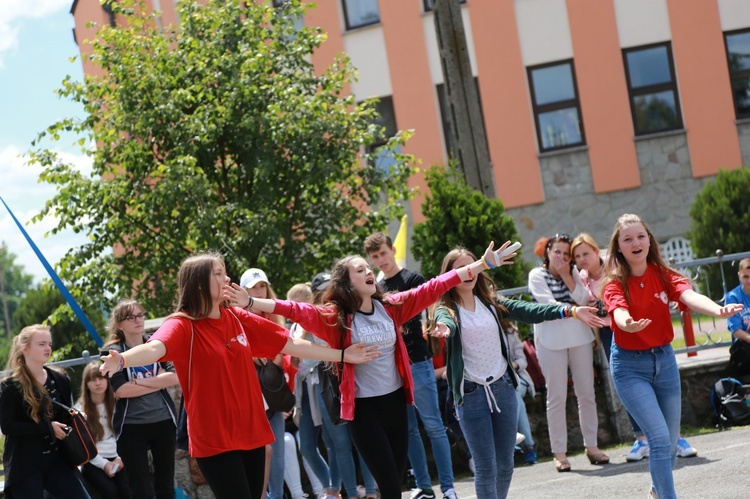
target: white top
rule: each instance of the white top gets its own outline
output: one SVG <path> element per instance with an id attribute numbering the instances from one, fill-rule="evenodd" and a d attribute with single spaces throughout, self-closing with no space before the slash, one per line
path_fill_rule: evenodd
<path id="1" fill-rule="evenodd" d="M 364 341 L 368 346 L 378 344 L 380 355 L 371 361 L 363 364 L 354 365 L 355 379 L 355 398 L 362 398 L 385 395 L 393 392 L 401 387 L 403 383 L 395 362 L 396 334 L 394 322 L 388 314 L 381 302 L 373 299 L 373 313 L 367 314 L 358 311 L 353 315 L 351 337 L 353 345 Z"/>
<path id="2" fill-rule="evenodd" d="M 580 346 L 593 341 L 595 337 L 590 327 L 576 319 L 571 318 L 552 321 L 549 321 L 534 325 L 534 333 L 535 343 L 549 350 L 561 350 Z M 540 303 L 565 305 L 566 304 L 556 301 L 543 275 L 544 269 L 536 266 L 529 274 L 528 290 L 535 300 Z M 590 297 L 589 291 L 582 283 L 578 270 L 574 268 L 571 273 L 576 283 L 575 289 L 570 293 L 573 300 L 579 305 L 587 305 Z"/>
<path id="3" fill-rule="evenodd" d="M 501 354 L 502 350 L 501 340 L 496 319 L 492 312 L 474 295 L 474 304 L 475 310 L 472 312 L 459 305 L 459 318 L 461 326 L 461 341 L 463 349 L 464 371 L 464 379 L 484 385 L 489 384 L 500 379 L 506 372 L 508 363 Z"/>
<path id="4" fill-rule="evenodd" d="M 95 457 L 91 459 L 90 463 L 98 468 L 103 469 L 110 459 L 118 458 L 116 440 L 107 417 L 105 403 L 97 404 L 97 411 L 99 415 L 99 421 L 105 431 L 102 439 L 96 442 L 98 453 Z M 82 413 L 83 409 L 80 403 L 76 403 L 75 408 Z"/>

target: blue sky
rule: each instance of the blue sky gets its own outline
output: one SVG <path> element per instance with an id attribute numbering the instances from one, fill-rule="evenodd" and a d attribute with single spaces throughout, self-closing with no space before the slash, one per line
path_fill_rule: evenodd
<path id="1" fill-rule="evenodd" d="M 83 74 L 80 58 L 70 63 L 69 58 L 78 56 L 78 49 L 73 39 L 72 30 L 74 23 L 70 10 L 73 0 L 2 0 L 0 11 L 0 194 L 22 223 L 26 223 L 44 207 L 46 201 L 54 195 L 54 187 L 36 182 L 41 168 L 26 166 L 24 157 L 37 133 L 64 116 L 83 116 L 83 109 L 74 103 L 58 98 L 54 93 L 67 74 L 82 82 Z M 0 242 L 4 242 L 10 252 L 18 256 L 17 260 L 38 282 L 47 274 L 3 206 L 0 204 Z M 47 258 L 53 265 L 71 248 L 83 243 L 85 236 L 67 233 L 44 237 L 44 233 L 58 224 L 54 217 L 47 217 L 44 221 L 25 227 Z M 86 170 L 90 168 L 90 161 L 72 146 L 72 137 L 48 145 L 59 152 L 69 161 Z"/>

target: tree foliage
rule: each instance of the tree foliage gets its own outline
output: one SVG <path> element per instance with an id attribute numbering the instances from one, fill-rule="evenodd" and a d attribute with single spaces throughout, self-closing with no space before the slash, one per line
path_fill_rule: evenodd
<path id="1" fill-rule="evenodd" d="M 458 245 L 465 247 L 479 257 L 483 254 L 489 242 L 494 240 L 497 248 L 507 240 L 516 241 L 518 236 L 513 219 L 505 213 L 505 208 L 501 200 L 488 198 L 469 187 L 464 178 L 455 168 L 434 166 L 426 173 L 426 179 L 430 192 L 422 206 L 426 221 L 415 226 L 412 244 L 412 251 L 415 257 L 421 261 L 421 268 L 423 275 L 432 277 L 439 274 L 443 259 L 448 252 Z M 524 285 L 524 270 L 518 261 L 515 265 L 503 267 L 492 272 L 492 278 L 501 289 Z"/>
<path id="2" fill-rule="evenodd" d="M 66 79 L 59 94 L 84 105 L 87 116 L 84 120 L 66 119 L 55 124 L 39 136 L 55 139 L 70 131 L 87 136 L 98 145 L 89 151 L 84 137 L 79 144 L 93 159 L 93 172 L 86 176 L 62 161 L 51 149 L 32 150 L 31 159 L 45 167 L 40 179 L 58 186 L 58 193 L 37 218 L 55 212 L 61 223 L 52 233 L 68 228 L 87 234 L 90 242 L 68 253 L 60 264 L 60 275 L 74 283 L 78 298 L 110 301 L 122 295 L 136 295 L 152 314 L 170 312 L 179 262 L 195 251 L 214 248 L 225 253 L 228 273 L 235 281 L 248 266 L 263 267 L 278 290 L 306 279 L 346 253 L 359 251 L 362 238 L 400 216 L 402 201 L 412 195 L 405 183 L 411 172 L 409 157 L 398 152 L 409 134 L 401 131 L 382 146 L 394 158 L 386 169 L 358 156 L 371 144 L 385 141 L 384 129 L 375 123 L 374 100 L 357 104 L 345 90 L 356 74 L 348 59 L 342 55 L 318 75 L 309 57 L 327 36 L 319 28 L 294 26 L 306 7 L 297 0 L 285 2 L 281 8 L 250 0 L 214 0 L 178 3 L 180 27 L 160 26 L 153 15 L 143 15 L 142 5 L 125 0 L 113 4 L 118 27 L 101 26 L 90 59 L 104 71 L 105 77 L 86 76 L 85 84 Z"/>
<path id="3" fill-rule="evenodd" d="M 750 192 L 750 169 L 742 168 L 735 170 L 723 170 L 712 180 L 706 183 L 702 190 L 697 194 L 690 211 L 692 222 L 688 235 L 694 253 L 698 258 L 714 256 L 716 250 L 720 249 L 726 254 L 750 251 L 750 210 L 748 210 L 748 196 Z M 715 299 L 721 298 L 721 277 L 718 267 L 708 270 L 709 289 L 705 290 Z M 736 285 L 736 268 L 728 265 L 724 268 L 727 281 L 728 290 Z"/>
<path id="4" fill-rule="evenodd" d="M 26 293 L 32 286 L 32 276 L 24 271 L 24 267 L 16 262 L 17 256 L 9 251 L 4 242 L 0 244 L 0 271 L 5 295 L 4 298 L 7 305 L 8 313 L 8 317 L 10 324 L 6 324 L 2 298 L 0 296 L 0 335 L 7 335 L 7 332 L 13 330 L 15 325 L 13 318 L 15 312 Z"/>

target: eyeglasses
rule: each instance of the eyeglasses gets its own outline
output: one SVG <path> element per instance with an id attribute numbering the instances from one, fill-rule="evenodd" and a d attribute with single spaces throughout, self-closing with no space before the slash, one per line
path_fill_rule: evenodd
<path id="1" fill-rule="evenodd" d="M 130 322 L 134 322 L 137 320 L 145 319 L 146 315 L 145 313 L 141 313 L 139 314 L 126 316 L 125 319 L 126 320 Z"/>

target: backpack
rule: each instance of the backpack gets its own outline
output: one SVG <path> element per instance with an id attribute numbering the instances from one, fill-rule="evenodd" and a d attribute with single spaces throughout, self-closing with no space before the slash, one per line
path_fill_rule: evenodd
<path id="1" fill-rule="evenodd" d="M 724 427 L 749 421 L 750 419 L 750 407 L 745 403 L 746 391 L 743 385 L 736 378 L 723 378 L 715 383 L 710 395 L 710 401 L 713 408 L 718 427 Z"/>

